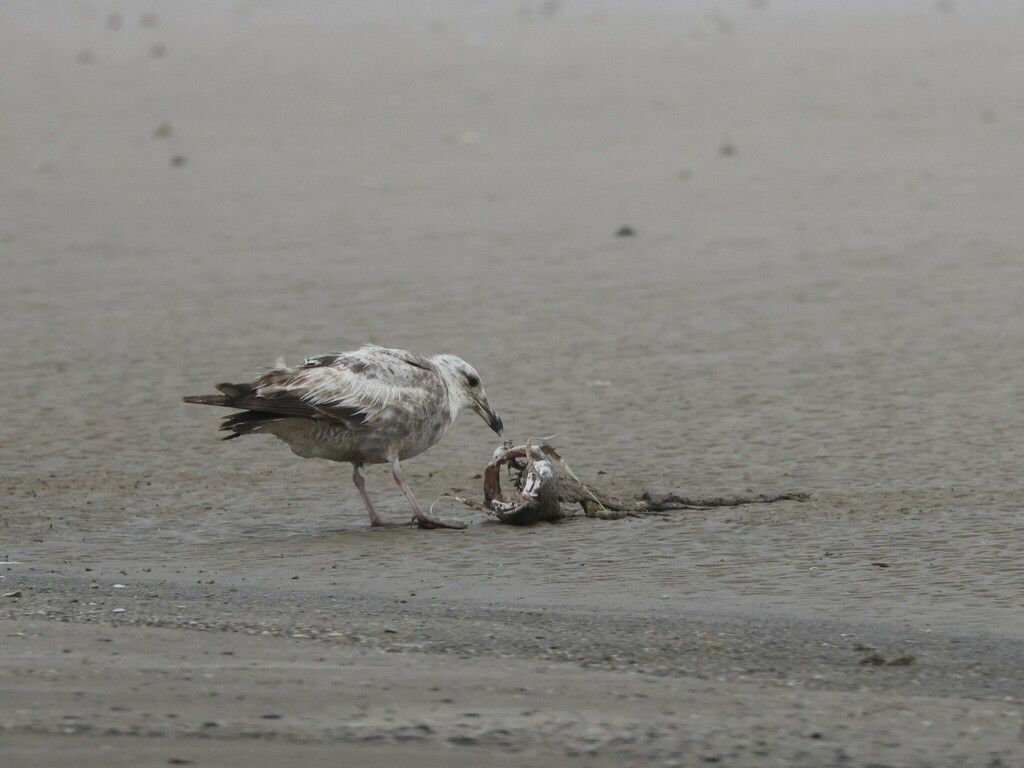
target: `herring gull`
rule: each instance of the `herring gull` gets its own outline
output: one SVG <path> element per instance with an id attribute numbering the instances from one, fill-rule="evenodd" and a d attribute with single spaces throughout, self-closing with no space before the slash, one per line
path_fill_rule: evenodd
<path id="1" fill-rule="evenodd" d="M 221 383 L 215 387 L 223 394 L 184 397 L 185 402 L 241 409 L 241 413 L 226 416 L 220 429 L 231 433 L 225 440 L 248 434 L 272 434 L 288 444 L 293 452 L 302 457 L 352 463 L 355 482 L 374 527 L 384 524 L 367 495 L 362 469 L 364 464 L 390 463 L 395 481 L 407 497 L 420 528 L 464 527 L 459 523 L 446 523 L 424 512 L 401 474 L 400 461 L 420 454 L 440 440 L 464 407 L 473 408 L 499 436 L 504 425 L 489 403 L 476 370 L 461 358 L 447 354 L 428 357 L 402 350 L 366 345 L 355 351 L 317 355 L 292 368 L 281 363 L 249 383 Z"/>

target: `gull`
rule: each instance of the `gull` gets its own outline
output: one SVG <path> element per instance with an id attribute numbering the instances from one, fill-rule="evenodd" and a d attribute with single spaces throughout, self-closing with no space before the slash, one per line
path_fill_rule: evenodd
<path id="1" fill-rule="evenodd" d="M 286 443 L 297 456 L 352 463 L 354 481 L 374 527 L 384 525 L 366 493 L 363 465 L 389 463 L 395 481 L 408 499 L 416 521 L 421 528 L 462 528 L 462 523 L 443 522 L 424 511 L 401 474 L 400 461 L 422 453 L 441 439 L 463 408 L 472 408 L 500 436 L 504 424 L 489 403 L 477 371 L 464 360 L 450 353 L 428 357 L 410 352 L 368 344 L 355 351 L 323 354 L 307 358 L 302 364 L 290 368 L 281 362 L 249 383 L 222 383 L 215 386 L 222 394 L 183 397 L 185 402 L 242 409 L 224 419 L 221 429 L 232 433 L 225 440 L 249 434 L 272 434 Z"/>

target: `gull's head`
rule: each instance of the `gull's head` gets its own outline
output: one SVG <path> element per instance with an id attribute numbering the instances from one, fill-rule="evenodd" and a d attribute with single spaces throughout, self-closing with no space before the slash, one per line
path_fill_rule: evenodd
<path id="1" fill-rule="evenodd" d="M 457 409 L 467 407 L 472 409 L 485 420 L 492 430 L 500 436 L 503 428 L 502 420 L 495 412 L 489 403 L 478 373 L 469 363 L 454 355 L 439 355 L 432 358 L 447 382 L 453 406 Z"/>

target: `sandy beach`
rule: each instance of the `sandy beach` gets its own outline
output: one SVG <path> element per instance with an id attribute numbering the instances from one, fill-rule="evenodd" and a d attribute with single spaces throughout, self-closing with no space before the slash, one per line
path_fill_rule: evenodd
<path id="1" fill-rule="evenodd" d="M 0 748 L 5 766 L 323 765 L 1012 767 L 1024 749 L 1024 481 L 1024 253 L 1024 5 L 1003 3 L 704 2 L 326 3 L 97 2 L 0 4 L 0 334 L 4 341 L 0 541 Z M 691 495 L 804 492 L 810 500 L 515 529 L 442 499 L 434 512 L 470 523 L 465 531 L 371 528 L 347 466 L 299 459 L 270 437 L 219 442 L 217 411 L 180 402 L 223 381 L 245 380 L 272 363 L 368 343 L 463 356 L 479 370 L 510 439 L 547 435 L 577 471 L 622 496 L 669 488 Z M 449 494 L 482 497 L 480 474 L 498 441 L 469 413 L 430 451 L 402 465 L 424 503 Z M 404 497 L 379 465 L 365 474 L 379 512 L 397 525 L 410 517 Z"/>

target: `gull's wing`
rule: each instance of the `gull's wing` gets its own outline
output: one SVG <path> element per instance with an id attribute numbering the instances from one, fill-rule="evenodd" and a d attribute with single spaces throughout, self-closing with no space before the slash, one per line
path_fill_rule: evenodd
<path id="1" fill-rule="evenodd" d="M 231 406 L 251 410 L 285 415 L 333 419 L 354 430 L 372 424 L 388 406 L 405 403 L 412 399 L 431 398 L 443 387 L 438 369 L 428 358 L 405 351 L 368 345 L 354 352 L 334 353 L 307 358 L 301 365 L 290 367 L 281 365 L 261 375 L 249 385 L 221 385 L 217 387 L 232 399 Z"/>

